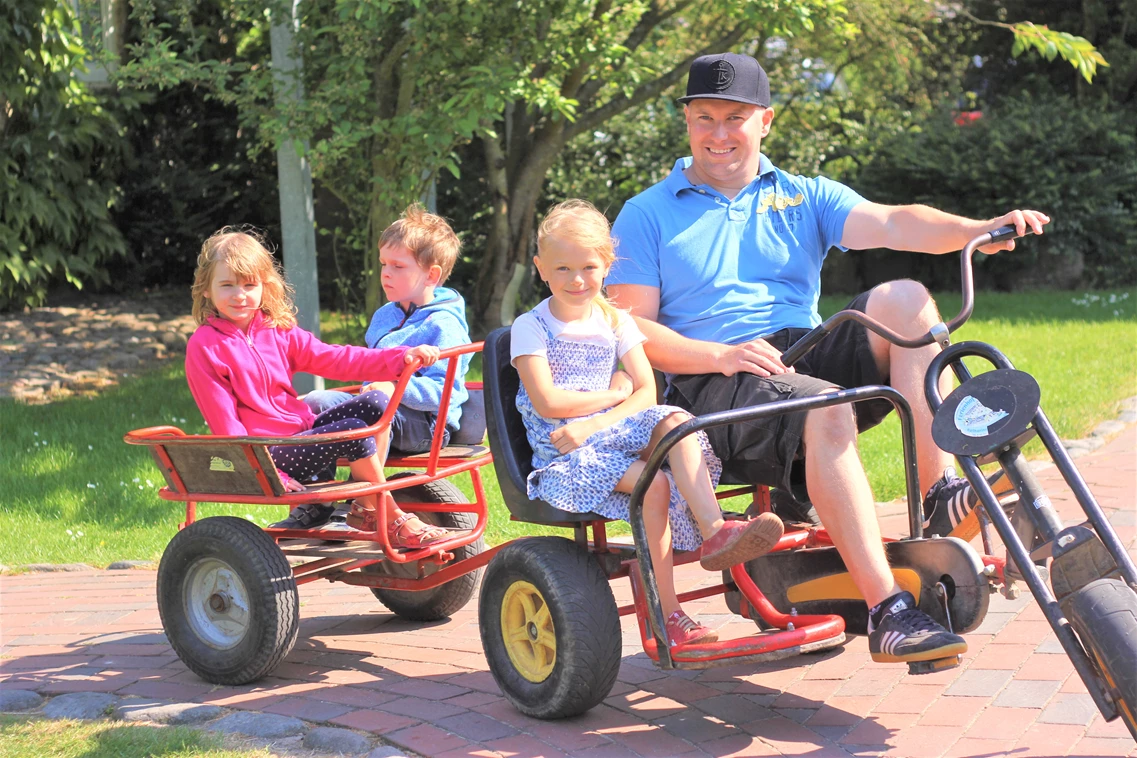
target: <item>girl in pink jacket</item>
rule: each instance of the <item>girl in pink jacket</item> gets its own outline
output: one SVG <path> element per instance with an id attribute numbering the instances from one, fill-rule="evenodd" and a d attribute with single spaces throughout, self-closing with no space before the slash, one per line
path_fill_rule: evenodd
<path id="1" fill-rule="evenodd" d="M 300 371 L 346 381 L 380 380 L 396 381 L 407 363 L 419 358 L 426 367 L 438 360 L 439 348 L 430 346 L 378 350 L 325 344 L 296 324 L 290 287 L 264 244 L 254 235 L 224 228 L 206 240 L 199 255 L 192 290 L 194 319 L 199 326 L 187 345 L 186 372 L 191 392 L 213 434 L 229 436 L 299 436 L 364 428 L 378 422 L 384 407 L 382 393 L 364 393 L 315 417 L 291 386 L 293 373 Z M 340 458 L 348 458 L 354 480 L 384 482 L 383 459 L 388 446 L 386 430 L 379 435 L 346 442 L 270 447 L 270 451 L 287 491 L 296 492 Z M 387 529 L 394 547 L 415 548 L 447 538 L 451 534 L 403 512 L 389 502 Z M 358 498 L 353 526 L 375 530 L 376 495 Z"/>

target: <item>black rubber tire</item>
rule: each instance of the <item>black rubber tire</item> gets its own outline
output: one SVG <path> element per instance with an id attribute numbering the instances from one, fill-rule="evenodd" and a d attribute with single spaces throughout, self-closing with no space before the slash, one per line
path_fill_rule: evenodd
<path id="1" fill-rule="evenodd" d="M 271 537 L 250 521 L 234 517 L 211 517 L 195 522 L 177 534 L 165 549 L 158 569 L 157 599 L 161 620 L 171 646 L 188 668 L 206 681 L 227 685 L 240 685 L 255 681 L 272 671 L 291 651 L 297 639 L 299 624 L 299 604 L 297 588 L 290 565 Z M 235 626 L 244 626 L 221 645 L 211 644 L 201 630 L 211 628 L 200 595 L 204 585 L 198 586 L 198 602 L 193 602 L 196 578 L 205 577 L 211 565 L 241 582 L 246 621 Z"/>
<path id="2" fill-rule="evenodd" d="M 1114 579 L 1098 579 L 1075 592 L 1062 603 L 1063 610 L 1112 693 L 1120 716 L 1135 740 L 1137 740 L 1137 625 L 1137 594 L 1124 582 Z"/>
<path id="3" fill-rule="evenodd" d="M 465 606 L 473 596 L 484 568 L 479 568 L 432 589 L 421 591 L 406 591 L 372 588 L 372 593 L 388 609 L 402 618 L 415 621 L 434 621 L 447 618 Z M 469 499 L 453 484 L 443 479 L 394 491 L 395 502 L 466 503 Z M 418 517 L 427 523 L 448 528 L 473 530 L 478 519 L 473 513 L 453 512 L 417 512 Z M 385 561 L 363 568 L 364 572 L 398 577 L 417 578 L 417 564 L 398 564 Z M 485 550 L 484 538 L 454 550 L 455 558 L 448 565 L 476 556 Z M 441 568 L 438 564 L 428 563 L 425 568 L 427 576 Z M 414 475 L 411 471 L 390 477 L 394 479 Z"/>
<path id="4" fill-rule="evenodd" d="M 571 717 L 586 712 L 608 696 L 616 680 L 621 660 L 622 640 L 618 610 L 607 578 L 596 560 L 586 550 L 569 540 L 557 537 L 534 537 L 516 541 L 503 548 L 491 561 L 482 586 L 479 603 L 479 625 L 484 650 L 491 673 L 505 696 L 520 712 L 532 717 L 549 720 Z M 511 661 L 502 632 L 502 606 L 507 590 L 517 581 L 529 582 L 539 591 L 552 617 L 556 650 L 554 666 L 544 681 L 534 682 L 524 677 Z"/>

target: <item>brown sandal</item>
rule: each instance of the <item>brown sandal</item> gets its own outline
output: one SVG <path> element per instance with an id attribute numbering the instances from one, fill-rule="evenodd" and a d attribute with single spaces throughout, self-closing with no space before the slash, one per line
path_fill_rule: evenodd
<path id="1" fill-rule="evenodd" d="M 378 525 L 375 510 L 367 507 L 363 504 L 356 500 L 350 500 L 350 509 L 345 518 L 347 525 L 358 530 L 368 532 L 373 532 L 378 530 Z"/>
<path id="2" fill-rule="evenodd" d="M 392 548 L 413 550 L 425 547 L 451 538 L 454 534 L 449 530 L 422 522 L 414 513 L 407 513 L 388 524 L 388 535 Z M 400 534 L 401 528 L 409 524 L 412 519 L 422 524 L 422 529 L 406 534 Z"/>

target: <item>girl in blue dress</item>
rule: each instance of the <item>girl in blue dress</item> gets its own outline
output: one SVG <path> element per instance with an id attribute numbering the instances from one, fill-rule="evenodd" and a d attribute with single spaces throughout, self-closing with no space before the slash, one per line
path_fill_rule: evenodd
<path id="1" fill-rule="evenodd" d="M 655 378 L 642 346 L 645 339 L 632 318 L 609 303 L 602 292 L 603 282 L 615 257 L 608 221 L 587 201 L 570 200 L 555 207 L 544 220 L 538 234 L 537 268 L 552 296 L 518 318 L 511 328 L 511 360 L 521 379 L 516 404 L 524 419 L 535 467 L 527 481 L 528 496 L 569 512 L 593 512 L 611 519 L 628 520 L 630 494 L 659 438 L 691 417 L 680 408 L 656 404 Z M 782 521 L 770 513 L 748 521 L 725 521 L 714 492 L 722 469 L 703 432 L 683 438 L 669 453 L 668 462 L 651 483 L 644 500 L 643 517 L 671 645 L 716 641 L 716 632 L 693 621 L 681 610 L 674 585 L 672 549 L 693 550 L 702 546 L 701 566 L 716 572 L 766 553 L 782 535 Z"/>

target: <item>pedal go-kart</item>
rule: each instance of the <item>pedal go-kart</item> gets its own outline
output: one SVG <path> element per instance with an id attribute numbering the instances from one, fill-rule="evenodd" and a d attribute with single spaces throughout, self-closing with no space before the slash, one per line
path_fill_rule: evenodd
<path id="1" fill-rule="evenodd" d="M 841 311 L 810 332 L 783 354 L 782 361 L 791 366 L 839 323 L 853 318 L 895 344 L 914 348 L 938 342 L 945 349 L 929 368 L 926 384 L 937 444 L 954 455 L 983 503 L 950 537 L 924 539 L 911 410 L 902 396 L 890 387 L 870 386 L 699 416 L 670 431 L 652 454 L 630 500 L 634 546 L 609 543 L 603 519 L 593 514 L 569 514 L 527 497 L 525 485 L 532 455 L 514 401 L 520 380 L 509 364 L 509 330 L 500 328 L 485 339 L 484 364 L 491 447 L 503 497 L 515 520 L 573 527 L 574 538 L 541 537 L 521 539 L 504 546 L 487 567 L 480 596 L 480 629 L 491 672 L 508 699 L 522 712 L 542 719 L 578 715 L 606 698 L 616 680 L 621 650 L 619 616 L 636 613 L 644 651 L 662 669 L 688 669 L 777 659 L 840 645 L 848 633 L 865 634 L 868 610 L 823 527 L 790 528 L 772 552 L 725 572 L 723 585 L 680 594 L 681 602 L 724 592 L 729 609 L 756 622 L 757 634 L 708 644 L 669 645 L 642 518 L 643 495 L 669 450 L 684 436 L 712 427 L 875 398 L 889 399 L 900 417 L 911 537 L 885 543 L 886 552 L 898 583 L 917 598 L 921 609 L 948 628 L 963 634 L 978 627 L 987 612 L 990 594 L 999 590 L 1014 595 L 1016 579 L 1024 579 L 1106 720 L 1121 716 L 1137 740 L 1137 572 L 1041 410 L 1039 386 L 988 344 L 973 342 L 951 345 L 949 335 L 970 318 L 974 300 L 971 256 L 977 247 L 1014 237 L 1013 226 L 972 239 L 962 252 L 963 305 L 960 314 L 918 339 L 906 340 L 858 311 Z M 1041 438 L 1087 514 L 1088 522 L 1064 529 L 1021 454 L 1021 445 L 1036 435 Z M 998 460 L 1012 489 L 996 495 L 978 466 Z M 751 511 L 770 509 L 769 490 L 745 486 L 720 493 L 720 498 L 752 493 Z M 634 603 L 616 606 L 608 581 L 628 576 Z M 911 674 L 928 673 L 960 665 L 958 657 L 909 664 Z M 950 366 L 962 384 L 944 400 L 938 396 L 937 378 Z M 961 358 L 971 355 L 987 358 L 997 370 L 972 377 Z M 987 524 L 991 523 L 1007 548 L 1008 558 L 993 556 Z M 982 532 L 985 555 L 980 555 L 966 542 Z M 698 551 L 675 554 L 676 565 L 698 560 Z M 997 417 L 980 427 L 980 405 Z M 1046 586 L 1043 566 L 1049 562 L 1053 592 Z"/>
<path id="2" fill-rule="evenodd" d="M 520 379 L 509 361 L 509 328 L 493 331 L 484 343 L 485 416 L 492 455 L 477 443 L 443 448 L 437 435 L 428 454 L 388 460 L 388 466 L 415 469 L 380 485 L 331 481 L 300 493 L 284 493 L 266 447 L 298 440 L 188 436 L 172 426 L 131 431 L 125 441 L 149 446 L 168 483 L 160 497 L 186 503 L 186 521 L 163 555 L 158 580 L 159 610 L 173 648 L 190 669 L 210 682 L 241 685 L 267 674 L 287 655 L 297 637 L 298 585 L 321 578 L 369 587 L 390 610 L 407 619 L 439 619 L 462 607 L 472 595 L 479 571 L 486 566 L 479 601 L 479 630 L 491 672 L 507 699 L 525 714 L 550 720 L 583 713 L 607 697 L 616 679 L 621 655 L 620 616 L 636 614 L 643 650 L 662 669 L 688 669 L 778 659 L 841 645 L 846 633 L 865 634 L 868 611 L 823 527 L 792 526 L 771 553 L 724 573 L 723 583 L 680 595 L 681 602 L 724 593 L 729 609 L 756 622 L 755 634 L 715 643 L 671 646 L 667 640 L 642 519 L 643 493 L 672 446 L 684 436 L 705 428 L 875 398 L 891 401 L 900 419 L 911 536 L 884 545 L 897 580 L 932 618 L 962 634 L 982 623 L 992 591 L 1013 592 L 1016 578 L 1026 582 L 1106 719 L 1122 717 L 1136 738 L 1137 678 L 1137 571 L 1041 412 L 1038 386 L 989 345 L 974 342 L 949 345 L 949 335 L 970 317 L 973 306 L 971 256 L 976 247 L 1014 236 L 1008 227 L 975 239 L 962 251 L 963 306 L 959 315 L 916 340 L 905 340 L 859 312 L 842 311 L 805 336 L 782 356 L 790 366 L 841 320 L 856 319 L 886 339 L 911 348 L 937 342 L 946 348 L 929 369 L 927 387 L 937 443 L 954 455 L 983 503 L 952 537 L 924 539 L 911 410 L 903 397 L 889 386 L 869 386 L 696 417 L 666 435 L 650 458 L 631 500 L 632 545 L 607 540 L 605 519 L 595 514 L 571 514 L 527 497 L 525 483 L 532 455 L 515 401 Z M 388 489 L 403 508 L 456 530 L 454 539 L 423 550 L 394 552 L 382 530 L 345 543 L 337 531 L 262 529 L 242 519 L 219 517 L 195 521 L 195 501 L 271 504 L 336 501 Z M 1089 517 L 1084 525 L 1064 529 L 1020 454 L 1021 445 L 1036 434 L 1042 439 Z M 572 528 L 572 538 L 528 536 L 485 550 L 486 503 L 479 470 L 492 461 L 513 520 Z M 751 512 L 771 509 L 770 490 L 729 481 L 720 498 L 751 495 Z M 1014 491 L 995 494 L 978 466 L 997 459 Z M 305 444 L 375 435 L 394 411 L 366 430 L 301 438 Z M 631 583 L 633 603 L 617 608 L 609 581 L 626 576 Z M 998 369 L 972 378 L 961 361 L 966 354 L 988 358 Z M 935 379 L 949 366 L 963 384 L 942 401 Z M 467 471 L 477 499 L 470 504 L 446 478 Z M 927 673 L 958 665 L 958 657 L 910 664 L 911 673 Z M 990 555 L 989 522 L 1009 549 L 1007 559 Z M 981 430 L 974 420 L 980 404 L 999 417 Z M 698 550 L 675 555 L 677 566 L 699 560 Z M 480 343 L 442 352 L 443 358 L 483 348 Z M 980 532 L 985 540 L 982 556 L 966 541 Z M 478 409 L 463 405 L 463 431 Z M 1049 562 L 1052 592 L 1037 565 Z M 290 568 L 286 555 L 312 559 Z M 481 442 L 481 429 L 473 429 L 466 442 Z"/>
<path id="3" fill-rule="evenodd" d="M 441 439 L 458 361 L 449 361 L 436 432 L 429 453 L 388 458 L 388 467 L 409 469 L 380 484 L 351 481 L 331 481 L 308 485 L 305 492 L 286 492 L 268 452 L 268 446 L 342 441 L 372 436 L 389 425 L 405 386 L 417 366 L 410 366 L 396 385 L 389 408 L 375 425 L 363 429 L 295 438 L 231 437 L 186 434 L 178 427 L 160 426 L 131 431 L 124 438 L 128 444 L 148 446 L 166 481 L 159 497 L 186 503 L 186 519 L 165 550 L 158 569 L 157 598 L 162 623 L 172 647 L 188 668 L 210 683 L 242 685 L 268 674 L 289 654 L 297 638 L 299 623 L 298 585 L 324 579 L 368 587 L 390 611 L 408 620 L 430 621 L 448 617 L 470 601 L 481 571 L 495 551 L 486 551 L 483 539 L 488 511 L 480 470 L 493 460 L 484 442 L 485 424 L 481 385 L 468 382 L 470 397 L 464 404 L 461 428 L 444 448 Z M 328 528 L 300 529 L 262 528 L 244 519 L 231 517 L 196 518 L 197 502 L 285 505 L 289 508 L 300 503 L 333 503 L 388 490 L 400 507 L 427 522 L 454 531 L 453 538 L 417 550 L 393 551 L 385 529 L 353 534 L 351 540 Z M 475 495 L 473 503 L 448 478 L 468 472 Z M 481 342 L 442 351 L 440 360 L 481 350 Z M 378 524 L 388 521 L 381 511 Z"/>

